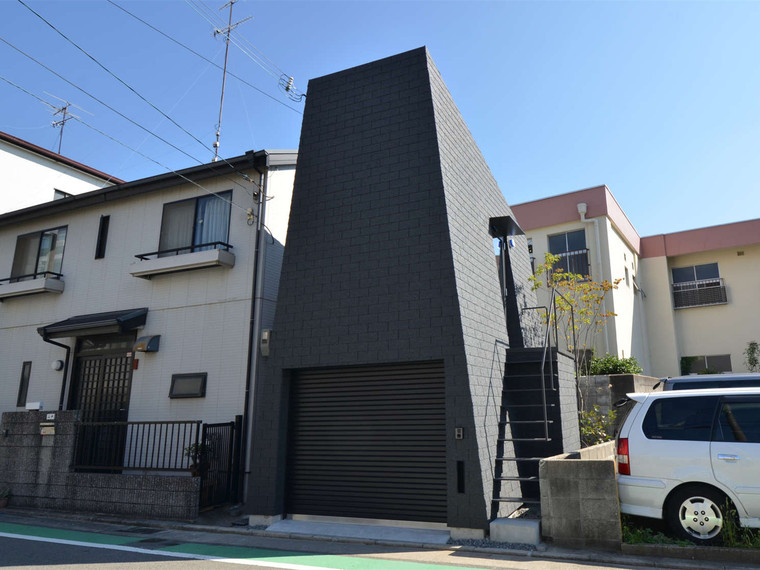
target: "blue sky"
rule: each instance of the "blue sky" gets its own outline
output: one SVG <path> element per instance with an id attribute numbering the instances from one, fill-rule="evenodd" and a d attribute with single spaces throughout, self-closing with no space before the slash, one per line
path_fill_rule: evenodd
<path id="1" fill-rule="evenodd" d="M 305 92 L 309 79 L 421 46 L 427 46 L 509 203 L 518 203 L 606 183 L 642 236 L 760 217 L 760 2 L 489 2 L 267 1 L 241 0 L 234 6 L 233 21 L 253 16 L 236 29 L 238 42 L 246 41 L 277 66 L 271 75 L 234 45 L 230 49 L 229 70 L 274 99 L 229 76 L 222 120 L 221 155 L 234 156 L 259 148 L 297 148 L 303 104 L 287 99 L 277 86 L 280 70 L 295 78 L 295 86 Z M 72 120 L 65 126 L 62 154 L 124 179 L 136 179 L 209 161 L 219 110 L 221 72 L 106 1 L 23 1 L 204 144 L 200 144 L 124 87 L 16 0 L 0 0 L 0 37 L 183 151 L 178 151 L 129 122 L 0 41 L 0 76 L 55 105 L 59 96 L 90 112 L 72 110 L 87 123 L 151 158 L 155 163 Z M 227 22 L 222 0 L 113 1 L 218 64 L 223 62 L 224 45 L 207 18 Z M 0 130 L 56 151 L 58 138 L 49 109 L 31 96 L 0 80 Z"/>

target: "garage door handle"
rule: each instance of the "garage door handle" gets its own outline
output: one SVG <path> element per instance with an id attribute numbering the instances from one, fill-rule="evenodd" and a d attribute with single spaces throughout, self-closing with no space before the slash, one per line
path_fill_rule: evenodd
<path id="1" fill-rule="evenodd" d="M 732 461 L 737 461 L 740 459 L 739 456 L 735 455 L 725 454 L 718 454 L 718 456 L 717 456 L 719 460 Z"/>

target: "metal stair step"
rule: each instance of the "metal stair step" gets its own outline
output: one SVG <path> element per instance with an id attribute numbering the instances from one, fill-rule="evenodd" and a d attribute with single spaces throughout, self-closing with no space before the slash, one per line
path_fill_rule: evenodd
<path id="1" fill-rule="evenodd" d="M 497 441 L 502 442 L 506 442 L 510 441 L 514 442 L 529 441 L 538 441 L 549 442 L 553 440 L 551 438 L 540 437 L 542 438 L 498 438 Z"/>
<path id="2" fill-rule="evenodd" d="M 498 426 L 503 427 L 509 425 L 535 424 L 552 424 L 555 422 L 552 420 L 509 420 L 511 421 L 499 422 Z"/>
<path id="3" fill-rule="evenodd" d="M 495 477 L 494 480 L 503 481 L 539 481 L 539 477 L 537 476 L 532 476 L 530 477 Z"/>
<path id="4" fill-rule="evenodd" d="M 547 458 L 544 457 L 496 457 L 495 460 L 498 461 L 539 461 Z"/>
<path id="5" fill-rule="evenodd" d="M 491 499 L 496 502 L 504 502 L 525 503 L 538 504 L 541 502 L 540 499 L 531 499 L 520 497 L 502 497 L 498 498 Z"/>

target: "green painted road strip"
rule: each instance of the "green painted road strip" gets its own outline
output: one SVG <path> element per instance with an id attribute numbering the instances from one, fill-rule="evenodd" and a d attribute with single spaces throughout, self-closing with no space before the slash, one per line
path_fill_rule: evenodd
<path id="1" fill-rule="evenodd" d="M 99 544 L 122 545 L 135 542 L 137 539 L 133 536 L 128 536 L 112 535 L 45 527 L 34 526 L 4 523 L 0 523 L 0 532 L 10 534 L 15 534 L 34 537 L 57 539 L 71 541 L 87 542 Z"/>
<path id="2" fill-rule="evenodd" d="M 288 570 L 313 570 L 317 568 L 343 570 L 441 570 L 441 565 L 342 555 L 327 555 L 234 546 L 213 545 L 197 543 L 187 543 L 159 548 L 143 548 L 129 544 L 139 545 L 142 538 L 133 536 L 124 536 L 18 524 L 0 523 L 0 536 L 10 538 L 130 552 L 149 555 L 202 560 L 253 566 L 263 566 Z M 447 565 L 443 567 L 453 570 L 468 570 L 464 567 Z"/>

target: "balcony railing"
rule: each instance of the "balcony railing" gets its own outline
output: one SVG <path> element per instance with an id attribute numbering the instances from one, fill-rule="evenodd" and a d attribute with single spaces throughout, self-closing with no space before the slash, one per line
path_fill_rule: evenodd
<path id="1" fill-rule="evenodd" d="M 553 271 L 560 269 L 565 273 L 579 274 L 585 277 L 590 277 L 589 249 L 580 249 L 556 254 L 560 259 L 553 265 Z"/>
<path id="2" fill-rule="evenodd" d="M 42 293 L 62 293 L 64 289 L 64 285 L 63 274 L 49 271 L 39 272 L 14 276 L 0 280 L 0 302 L 8 298 L 32 295 Z"/>
<path id="3" fill-rule="evenodd" d="M 224 242 L 217 241 L 208 243 L 169 249 L 135 255 L 135 257 L 141 260 L 147 260 L 158 257 L 166 257 L 174 255 L 180 255 L 194 252 L 210 250 L 211 249 L 218 249 L 228 251 L 233 248 L 233 246 Z"/>
<path id="4" fill-rule="evenodd" d="M 138 260 L 130 265 L 130 274 L 136 277 L 150 279 L 154 276 L 164 274 L 182 272 L 213 267 L 232 268 L 235 263 L 235 257 L 231 250 L 233 246 L 224 242 L 212 242 L 196 245 L 170 249 L 136 255 Z"/>
<path id="5" fill-rule="evenodd" d="M 685 282 L 675 283 L 672 285 L 674 305 L 675 309 L 723 304 L 727 304 L 726 287 L 722 278 L 716 278 Z"/>
<path id="6" fill-rule="evenodd" d="M 14 283 L 23 281 L 27 281 L 42 278 L 62 279 L 63 274 L 49 271 L 44 271 L 42 272 L 38 272 L 27 274 L 14 276 L 4 279 L 0 279 L 0 285 L 7 283 Z"/>
<path id="7" fill-rule="evenodd" d="M 158 471 L 187 471 L 191 470 L 192 458 L 187 454 L 188 449 L 197 449 L 200 441 L 201 421 L 155 421 L 153 422 L 84 422 L 77 425 L 74 468 L 78 470 L 95 471 L 146 470 Z"/>

